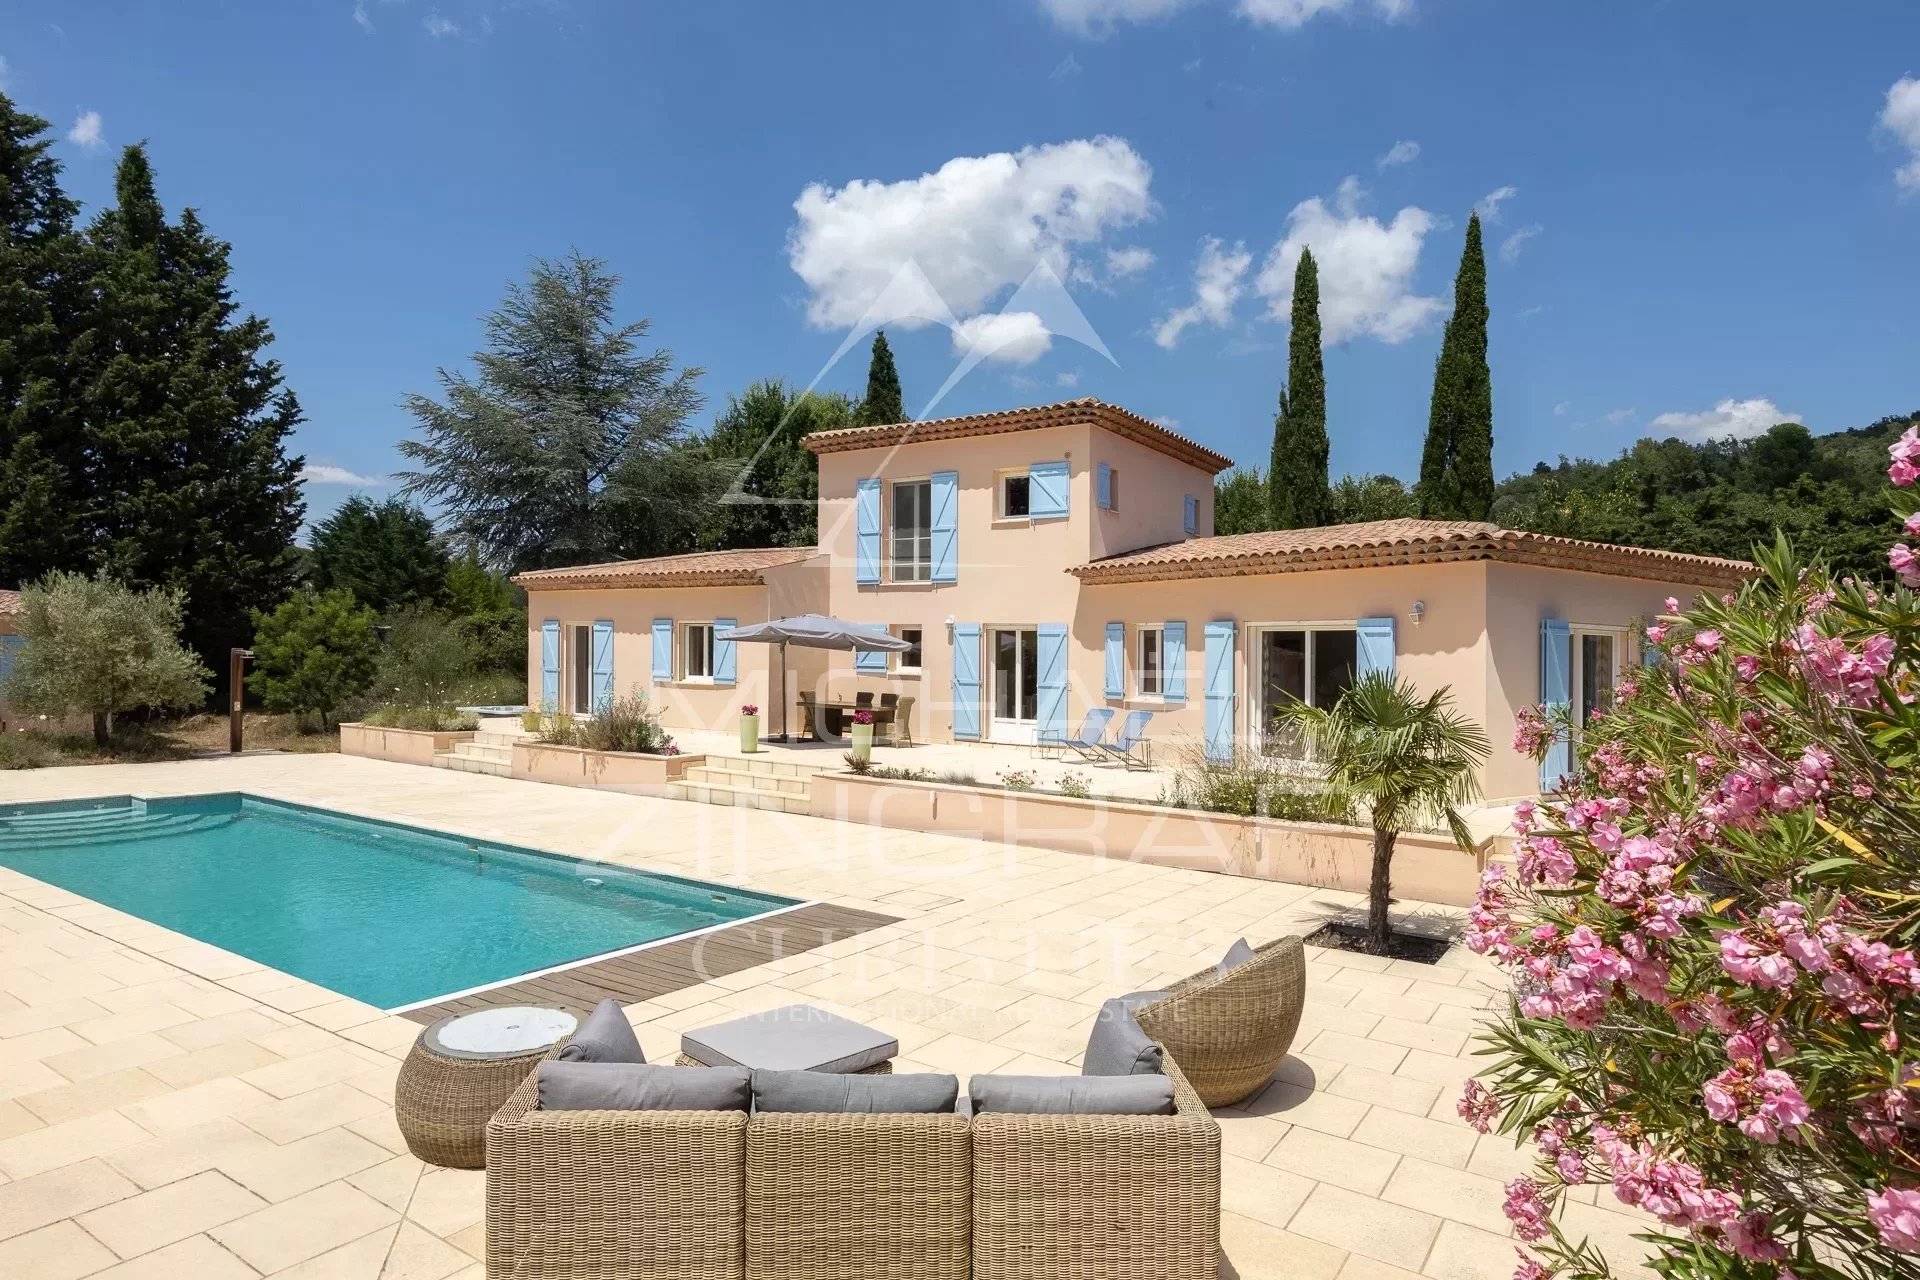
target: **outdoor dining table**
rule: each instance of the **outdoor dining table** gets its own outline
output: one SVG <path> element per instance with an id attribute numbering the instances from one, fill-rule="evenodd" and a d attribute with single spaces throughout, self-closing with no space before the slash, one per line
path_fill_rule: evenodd
<path id="1" fill-rule="evenodd" d="M 895 708 L 876 705 L 864 705 L 849 701 L 817 701 L 815 705 L 819 714 L 820 724 L 814 726 L 815 732 L 837 739 L 845 737 L 845 726 L 854 711 L 863 709 L 872 711 L 875 725 L 890 723 L 895 715 Z M 800 705 L 804 716 L 804 703 Z"/>

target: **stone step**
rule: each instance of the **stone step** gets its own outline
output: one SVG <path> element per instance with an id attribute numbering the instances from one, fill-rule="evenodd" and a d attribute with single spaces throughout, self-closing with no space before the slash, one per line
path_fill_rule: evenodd
<path id="1" fill-rule="evenodd" d="M 805 796 L 760 790 L 756 788 L 730 786 L 713 783 L 689 781 L 671 784 L 670 793 L 676 798 L 728 807 L 743 807 L 769 811 L 805 814 L 810 812 L 810 800 Z"/>
<path id="2" fill-rule="evenodd" d="M 750 755 L 719 754 L 709 752 L 706 756 L 706 767 L 763 776 L 809 778 L 824 767 L 797 763 L 756 754 Z"/>
<path id="3" fill-rule="evenodd" d="M 811 788 L 806 778 L 734 770 L 721 764 L 710 763 L 689 768 L 686 779 L 692 782 L 718 784 L 731 787 L 746 787 L 770 792 L 806 796 Z"/>
<path id="4" fill-rule="evenodd" d="M 462 758 L 479 760 L 506 765 L 511 763 L 511 746 L 485 744 L 474 742 L 461 742 L 454 745 L 451 753 Z"/>
<path id="5" fill-rule="evenodd" d="M 503 777 L 511 777 L 510 763 L 482 757 L 461 754 L 456 751 L 436 753 L 432 762 L 433 767 L 471 773 Z"/>
<path id="6" fill-rule="evenodd" d="M 478 745 L 510 748 L 515 742 L 531 740 L 531 735 L 520 732 L 505 732 L 481 730 L 477 732 L 473 742 Z"/>

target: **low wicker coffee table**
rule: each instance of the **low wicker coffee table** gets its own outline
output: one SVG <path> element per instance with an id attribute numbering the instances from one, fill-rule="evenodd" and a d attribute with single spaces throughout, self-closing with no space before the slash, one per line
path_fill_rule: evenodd
<path id="1" fill-rule="evenodd" d="M 557 1009 L 515 1005 L 443 1018 L 422 1031 L 398 1074 L 395 1091 L 396 1122 L 412 1153 L 427 1164 L 479 1170 L 486 1165 L 486 1123 L 556 1043 L 573 1034 L 579 1021 L 575 1014 Z"/>

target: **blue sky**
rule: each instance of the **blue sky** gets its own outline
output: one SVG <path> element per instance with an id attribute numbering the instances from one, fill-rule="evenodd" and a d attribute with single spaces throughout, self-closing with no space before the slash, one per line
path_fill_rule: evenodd
<path id="1" fill-rule="evenodd" d="M 478 345 L 480 317 L 533 258 L 579 246 L 625 276 L 624 305 L 684 362 L 703 366 L 710 410 L 759 376 L 858 391 L 866 349 L 827 365 L 861 317 L 886 316 L 915 415 L 969 354 L 974 362 L 936 407 L 943 415 L 1093 394 L 1163 420 L 1238 459 L 1264 461 L 1284 362 L 1287 268 L 1303 242 L 1323 260 L 1333 470 L 1413 473 L 1466 215 L 1488 205 L 1497 467 L 1503 474 L 1564 452 L 1608 456 L 1639 435 L 1752 429 L 1788 415 L 1829 431 L 1920 406 L 1920 7 L 1898 0 L 1811 9 L 1802 3 L 1541 3 L 1536 0 L 983 0 L 967 5 L 458 0 L 36 4 L 0 0 L 5 91 L 57 124 L 71 191 L 93 208 L 108 198 L 118 147 L 149 139 L 164 200 L 196 206 L 234 249 L 239 296 L 274 324 L 280 358 L 310 417 L 297 442 L 314 467 L 313 508 L 325 512 L 366 476 L 377 493 L 412 422 L 397 405 Z"/>

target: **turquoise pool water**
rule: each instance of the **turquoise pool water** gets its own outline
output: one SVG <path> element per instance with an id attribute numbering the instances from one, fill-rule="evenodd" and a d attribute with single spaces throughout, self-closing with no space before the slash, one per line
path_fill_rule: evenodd
<path id="1" fill-rule="evenodd" d="M 385 1009 L 407 1006 L 558 965 L 796 905 L 791 899 L 619 868 L 234 793 L 150 800 L 122 797 L 48 804 L 0 805 L 0 865 Z"/>

